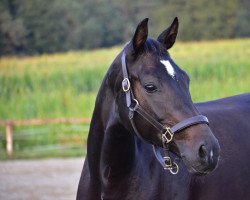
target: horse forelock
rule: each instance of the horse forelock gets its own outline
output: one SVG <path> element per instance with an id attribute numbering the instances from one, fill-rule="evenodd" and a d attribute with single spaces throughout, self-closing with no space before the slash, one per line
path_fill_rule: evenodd
<path id="1" fill-rule="evenodd" d="M 151 38 L 148 38 L 144 45 L 144 52 L 147 53 L 158 55 L 168 54 L 167 50 L 162 46 L 162 44 L 155 40 Z"/>
<path id="2" fill-rule="evenodd" d="M 132 54 L 130 53 L 132 52 L 136 54 L 137 54 L 138 57 L 149 54 L 159 55 L 157 56 L 169 55 L 168 51 L 164 47 L 161 43 L 154 39 L 150 38 L 148 38 L 139 52 L 133 52 L 132 42 L 127 42 L 124 46 L 124 47 L 123 51 L 128 55 Z"/>

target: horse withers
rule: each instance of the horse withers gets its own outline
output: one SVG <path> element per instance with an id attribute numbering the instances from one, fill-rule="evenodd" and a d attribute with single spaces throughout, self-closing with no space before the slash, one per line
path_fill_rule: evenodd
<path id="1" fill-rule="evenodd" d="M 91 122 L 87 147 L 87 154 L 78 188 L 77 199 L 95 200 L 102 199 L 140 199 L 144 200 L 159 199 L 210 199 L 211 195 L 207 198 L 204 194 L 215 191 L 215 186 L 211 186 L 216 179 L 218 184 L 220 180 L 215 175 L 217 170 L 210 174 L 217 166 L 220 153 L 220 147 L 216 137 L 220 138 L 220 142 L 224 143 L 222 135 L 226 129 L 228 134 L 234 134 L 234 130 L 220 128 L 231 122 L 221 118 L 226 107 L 223 100 L 214 103 L 193 104 L 189 91 L 189 77 L 171 58 L 167 50 L 171 48 L 175 42 L 178 30 L 178 21 L 176 17 L 172 24 L 155 40 L 148 37 L 148 19 L 143 20 L 138 26 L 132 39 L 124 48 L 111 65 L 104 79 L 98 94 Z M 246 107 L 250 105 L 240 102 L 249 99 L 249 95 L 235 102 Z M 173 155 L 180 159 L 179 164 L 173 159 Z M 201 181 L 198 175 L 204 175 Z M 210 126 L 208 121 L 205 116 L 209 116 Z M 216 111 L 216 104 L 220 108 Z M 231 110 L 235 109 L 232 105 Z"/>

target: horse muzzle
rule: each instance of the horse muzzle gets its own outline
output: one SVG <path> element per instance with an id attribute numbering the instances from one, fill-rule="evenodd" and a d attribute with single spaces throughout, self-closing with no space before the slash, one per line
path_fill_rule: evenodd
<path id="1" fill-rule="evenodd" d="M 206 140 L 195 148 L 195 153 L 191 153 L 189 150 L 188 153 L 182 154 L 181 155 L 182 159 L 187 167 L 189 172 L 193 174 L 200 175 L 204 175 L 209 173 L 216 169 L 219 160 L 220 148 L 218 141 L 214 136 L 211 140 Z"/>

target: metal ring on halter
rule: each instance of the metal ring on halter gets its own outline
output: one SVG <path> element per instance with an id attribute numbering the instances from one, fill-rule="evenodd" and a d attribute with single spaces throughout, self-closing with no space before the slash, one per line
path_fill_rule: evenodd
<path id="1" fill-rule="evenodd" d="M 122 88 L 124 92 L 128 92 L 130 89 L 130 82 L 128 78 L 124 78 L 122 82 Z"/>
<path id="2" fill-rule="evenodd" d="M 139 103 L 137 99 L 133 99 L 133 100 L 135 103 L 136 104 L 132 107 L 129 107 L 130 110 L 135 111 L 139 105 Z"/>
<path id="3" fill-rule="evenodd" d="M 171 132 L 169 127 L 166 127 L 166 131 L 163 133 L 162 134 L 162 139 L 167 143 L 171 142 L 173 138 L 174 134 Z M 168 133 L 169 137 L 168 139 L 167 135 Z"/>
<path id="4" fill-rule="evenodd" d="M 178 167 L 177 163 L 173 162 L 173 166 L 170 168 L 169 169 L 170 173 L 174 175 L 176 175 L 179 171 L 179 165 Z"/>

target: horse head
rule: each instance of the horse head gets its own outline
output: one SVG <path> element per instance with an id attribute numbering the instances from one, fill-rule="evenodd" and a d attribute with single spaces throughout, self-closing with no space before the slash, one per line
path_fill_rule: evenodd
<path id="1" fill-rule="evenodd" d="M 192 101 L 189 89 L 189 77 L 187 73 L 178 66 L 170 56 L 168 50 L 174 45 L 178 30 L 178 20 L 176 17 L 172 24 L 160 34 L 157 40 L 148 37 L 148 19 L 145 19 L 138 25 L 131 41 L 126 44 L 122 52 L 118 57 L 120 61 L 120 75 L 116 82 L 117 96 L 117 102 L 120 118 L 125 127 L 132 132 L 136 132 L 128 119 L 129 111 L 129 107 L 134 104 L 133 108 L 140 104 L 141 109 L 158 123 L 167 127 L 171 127 L 187 119 L 200 115 Z M 167 141 L 169 150 L 182 159 L 190 172 L 197 174 L 205 174 L 213 170 L 217 165 L 220 149 L 219 144 L 212 132 L 207 123 L 188 123 L 190 124 L 176 131 L 179 134 L 174 134 L 170 141 Z M 141 138 L 154 145 L 160 147 L 164 147 L 163 135 L 153 123 L 149 123 L 150 119 L 146 119 L 136 112 L 133 116 L 134 125 L 139 133 Z M 122 65 L 124 65 L 128 72 L 124 72 L 128 76 L 124 81 L 124 73 L 122 77 Z M 127 95 L 129 90 L 131 90 L 131 94 Z"/>

